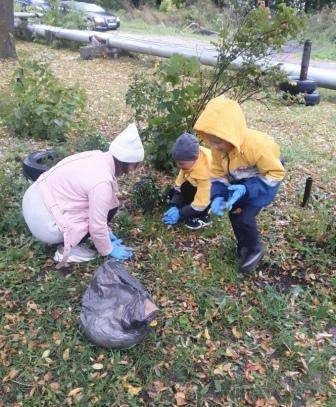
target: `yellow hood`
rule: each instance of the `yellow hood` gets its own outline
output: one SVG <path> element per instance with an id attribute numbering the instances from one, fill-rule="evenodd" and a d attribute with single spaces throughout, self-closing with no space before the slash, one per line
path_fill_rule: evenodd
<path id="1" fill-rule="evenodd" d="M 194 125 L 194 130 L 197 132 L 204 132 L 218 137 L 234 145 L 239 150 L 246 136 L 247 132 L 245 117 L 239 104 L 235 101 L 220 96 L 210 100 Z M 199 135 L 200 138 L 204 138 Z"/>

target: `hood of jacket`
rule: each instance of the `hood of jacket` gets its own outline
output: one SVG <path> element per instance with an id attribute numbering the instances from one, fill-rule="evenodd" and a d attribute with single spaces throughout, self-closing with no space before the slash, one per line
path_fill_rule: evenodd
<path id="1" fill-rule="evenodd" d="M 200 131 L 215 136 L 232 144 L 240 151 L 242 145 L 247 134 L 247 128 L 244 114 L 239 104 L 235 101 L 219 96 L 209 101 L 204 110 L 199 117 L 194 126 L 194 129 L 198 134 L 201 139 L 207 138 L 199 134 Z"/>

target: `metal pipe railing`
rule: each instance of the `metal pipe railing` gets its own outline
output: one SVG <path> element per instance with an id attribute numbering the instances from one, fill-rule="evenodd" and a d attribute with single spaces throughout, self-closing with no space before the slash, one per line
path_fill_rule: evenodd
<path id="1" fill-rule="evenodd" d="M 182 46 L 176 45 L 161 44 L 158 42 L 152 42 L 144 40 L 133 39 L 118 37 L 110 33 L 98 33 L 94 31 L 87 31 L 71 29 L 67 29 L 45 25 L 33 24 L 28 24 L 24 27 L 31 32 L 43 37 L 51 33 L 55 38 L 71 40 L 85 43 L 89 43 L 92 36 L 97 36 L 106 41 L 109 47 L 122 49 L 128 51 L 142 53 L 150 55 L 168 58 L 175 54 L 179 54 L 187 58 L 196 57 L 202 64 L 212 66 L 216 65 L 218 54 L 217 50 L 187 48 Z M 333 70 L 311 67 L 309 69 L 309 77 L 315 80 L 318 86 L 323 88 L 336 89 L 336 71 Z M 300 77 L 301 65 L 281 62 L 266 59 L 257 63 L 261 66 L 270 65 L 279 67 L 286 72 L 288 76 Z M 241 57 L 232 62 L 232 67 L 239 69 L 243 61 Z"/>

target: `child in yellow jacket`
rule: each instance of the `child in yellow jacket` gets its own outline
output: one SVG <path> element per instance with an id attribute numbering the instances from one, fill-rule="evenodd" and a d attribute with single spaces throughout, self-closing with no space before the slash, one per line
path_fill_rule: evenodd
<path id="1" fill-rule="evenodd" d="M 280 148 L 271 137 L 264 133 L 250 129 L 246 126 L 245 117 L 238 103 L 234 101 L 221 96 L 213 99 L 209 102 L 195 124 L 194 129 L 199 137 L 210 145 L 212 154 L 211 172 L 212 176 L 211 201 L 211 212 L 221 217 L 227 209 L 229 217 L 237 242 L 237 256 L 240 262 L 240 271 L 246 273 L 255 268 L 264 255 L 255 218 L 262 208 L 270 204 L 273 200 L 281 182 L 286 174 L 280 156 Z"/>
<path id="2" fill-rule="evenodd" d="M 181 220 L 185 221 L 185 225 L 190 229 L 197 229 L 206 226 L 211 222 L 208 214 L 210 202 L 211 183 L 210 178 L 211 153 L 209 149 L 199 146 L 199 142 L 194 135 L 187 133 L 183 133 L 176 141 L 172 149 L 172 156 L 180 170 L 177 178 L 175 182 L 175 186 L 171 200 L 169 205 L 170 209 L 165 212 L 163 218 L 164 223 L 172 225 Z"/>

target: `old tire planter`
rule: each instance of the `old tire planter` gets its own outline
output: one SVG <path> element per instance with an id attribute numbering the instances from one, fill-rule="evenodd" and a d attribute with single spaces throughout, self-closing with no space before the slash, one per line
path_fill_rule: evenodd
<path id="1" fill-rule="evenodd" d="M 22 160 L 23 172 L 24 176 L 32 181 L 36 181 L 40 175 L 48 170 L 53 166 L 55 158 L 55 154 L 53 150 L 42 150 L 40 151 L 36 151 L 30 154 Z"/>
<path id="2" fill-rule="evenodd" d="M 317 86 L 316 82 L 312 79 L 301 80 L 298 78 L 293 77 L 289 77 L 289 81 L 288 82 L 284 82 L 279 85 L 279 90 L 287 93 L 287 92 L 291 94 L 292 95 L 297 95 L 300 93 L 311 93 L 315 91 Z"/>
<path id="3" fill-rule="evenodd" d="M 315 92 L 305 94 L 304 97 L 306 106 L 313 106 L 319 104 L 320 100 L 320 93 L 316 91 L 313 91 Z"/>

